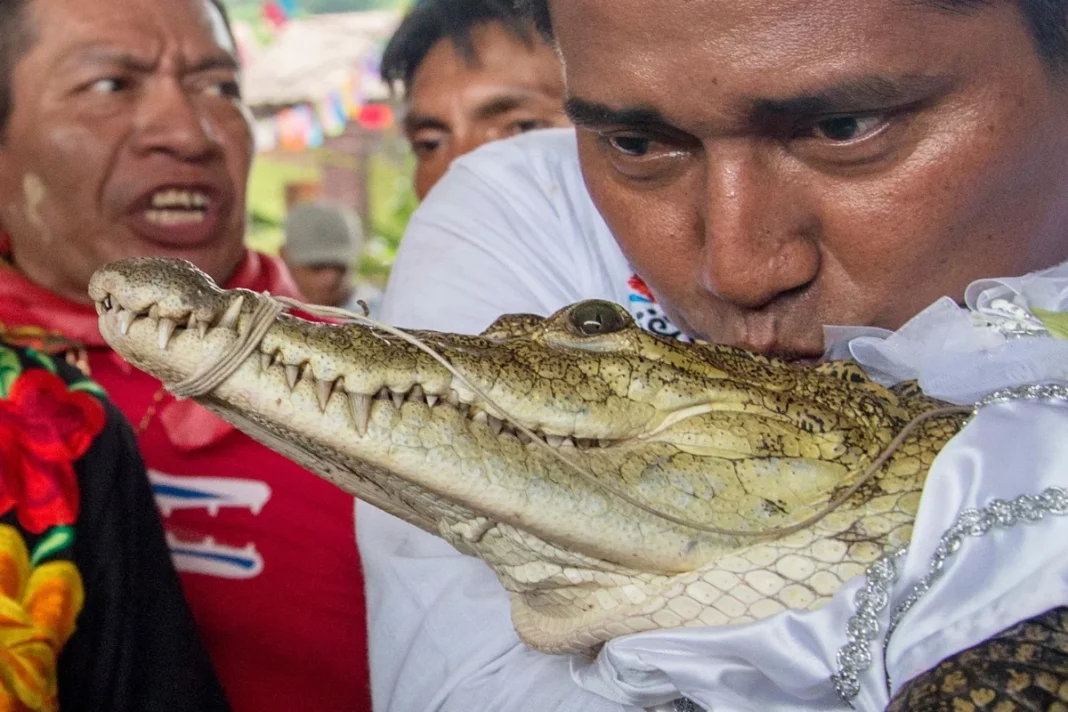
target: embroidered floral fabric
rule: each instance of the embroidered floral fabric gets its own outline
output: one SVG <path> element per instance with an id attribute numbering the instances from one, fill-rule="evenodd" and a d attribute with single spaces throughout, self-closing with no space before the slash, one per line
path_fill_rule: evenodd
<path id="1" fill-rule="evenodd" d="M 225 709 L 225 702 L 194 627 L 165 547 L 142 465 L 123 440 L 123 429 L 99 386 L 78 371 L 38 350 L 0 342 L 0 712 L 40 712 L 59 710 Z M 178 664 L 177 675 L 188 675 L 187 686 L 160 687 L 167 679 L 157 671 Z M 151 698 L 166 703 L 161 708 L 148 703 Z"/>
<path id="2" fill-rule="evenodd" d="M 32 350 L 19 351 L 0 345 L 0 648 L 5 652 L 0 660 L 0 710 L 57 710 L 57 656 L 70 637 L 85 599 L 82 577 L 72 559 L 74 528 L 81 500 L 73 462 L 82 457 L 105 424 L 104 408 L 94 394 L 99 388 L 86 379 L 68 385 L 58 375 L 52 358 Z"/>
<path id="3" fill-rule="evenodd" d="M 0 263 L 0 339 L 50 354 L 63 372 L 75 364 L 108 392 L 107 408 L 120 410 L 137 433 L 136 442 L 114 412 L 115 426 L 102 435 L 115 465 L 93 455 L 84 467 L 96 473 L 82 481 L 82 521 L 88 526 L 93 503 L 97 503 L 103 530 L 93 534 L 91 552 L 112 553 L 100 566 L 143 565 L 161 577 L 163 563 L 144 549 L 146 532 L 133 538 L 107 517 L 135 518 L 138 526 L 158 528 L 161 514 L 171 552 L 189 603 L 227 695 L 236 709 L 275 712 L 309 709 L 369 709 L 363 576 L 356 544 L 353 500 L 344 492 L 249 438 L 197 403 L 170 397 L 157 380 L 137 370 L 108 348 L 99 333 L 98 316 L 93 306 L 65 300 Z M 268 292 L 277 296 L 297 296 L 282 262 L 248 251 L 228 286 Z M 125 571 L 135 589 L 123 593 L 149 603 L 142 574 Z M 94 615 L 85 567 L 80 565 L 88 589 L 83 618 Z M 158 509 L 142 508 L 142 493 L 150 497 L 154 486 Z M 158 645 L 166 658 L 174 658 L 173 642 L 163 638 Z M 341 542 L 338 546 L 317 546 L 322 541 Z M 107 491 L 110 482 L 122 496 Z M 103 611 L 100 624 L 114 612 Z M 116 556 L 107 546 L 127 553 Z M 170 706 L 133 709 L 176 709 Z M 181 691 L 188 683 L 175 680 Z M 86 546 L 91 537 L 78 536 Z M 110 544 L 96 543 L 103 536 Z"/>

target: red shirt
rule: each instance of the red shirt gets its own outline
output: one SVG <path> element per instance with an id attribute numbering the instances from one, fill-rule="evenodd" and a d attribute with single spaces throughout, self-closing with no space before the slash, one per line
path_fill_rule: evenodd
<path id="1" fill-rule="evenodd" d="M 67 301 L 29 282 L 11 267 L 0 267 L 0 323 L 12 340 L 33 340 L 53 353 L 70 346 L 47 336 L 56 333 L 80 345 L 92 375 L 134 425 L 186 596 L 232 706 L 239 712 L 294 712 L 300 710 L 371 710 L 368 680 L 364 593 L 355 535 L 354 498 L 248 438 L 193 401 L 177 401 L 163 390 L 159 381 L 131 367 L 107 347 L 98 332 L 95 308 Z M 279 261 L 249 251 L 229 286 L 298 297 L 296 287 Z"/>

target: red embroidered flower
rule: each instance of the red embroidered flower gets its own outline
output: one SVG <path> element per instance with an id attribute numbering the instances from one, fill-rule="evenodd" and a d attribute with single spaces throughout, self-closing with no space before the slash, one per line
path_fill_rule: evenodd
<path id="1" fill-rule="evenodd" d="M 78 513 L 79 501 L 77 482 L 73 462 L 82 456 L 103 428 L 106 418 L 104 408 L 96 398 L 84 392 L 70 391 L 62 379 L 46 370 L 30 369 L 22 373 L 11 387 L 7 399 L 0 399 L 0 516 L 15 508 L 21 525 L 30 532 L 40 533 L 53 526 L 74 524 Z"/>

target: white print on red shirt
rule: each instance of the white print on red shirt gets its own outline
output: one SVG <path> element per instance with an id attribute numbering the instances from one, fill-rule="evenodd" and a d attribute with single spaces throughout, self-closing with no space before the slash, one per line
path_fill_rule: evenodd
<path id="1" fill-rule="evenodd" d="M 165 519 L 177 510 L 201 509 L 216 517 L 221 510 L 227 508 L 243 508 L 255 515 L 259 514 L 271 497 L 271 489 L 266 483 L 250 479 L 207 477 L 185 477 L 172 475 L 149 469 L 148 474 L 159 510 Z M 260 574 L 264 567 L 263 559 L 252 542 L 240 548 L 217 543 L 211 536 L 198 540 L 184 540 L 168 530 L 167 540 L 175 567 L 181 573 L 195 573 L 230 579 L 250 579 Z"/>

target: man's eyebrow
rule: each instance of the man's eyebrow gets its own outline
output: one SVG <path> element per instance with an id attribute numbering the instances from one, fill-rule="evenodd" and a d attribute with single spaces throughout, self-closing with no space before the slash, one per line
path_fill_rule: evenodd
<path id="1" fill-rule="evenodd" d="M 409 112 L 403 119 L 403 127 L 406 132 L 411 133 L 425 129 L 432 129 L 445 131 L 449 131 L 449 126 L 445 121 L 430 115 Z"/>
<path id="2" fill-rule="evenodd" d="M 787 116 L 806 116 L 890 108 L 920 101 L 949 90 L 954 83 L 952 77 L 943 75 L 920 75 L 894 77 L 870 76 L 853 78 L 813 91 L 779 99 L 762 98 L 753 101 L 751 114 L 762 117 Z"/>
<path id="3" fill-rule="evenodd" d="M 115 66 L 131 71 L 144 72 L 152 71 L 157 66 L 153 59 L 124 50 L 106 47 L 95 46 L 83 49 L 75 53 L 68 59 L 67 63 L 76 67 L 87 64 L 103 64 Z M 201 58 L 187 68 L 187 72 L 194 73 L 222 69 L 237 71 L 239 67 L 237 60 L 229 53 L 222 52 Z"/>
<path id="4" fill-rule="evenodd" d="M 570 96 L 565 102 L 565 111 L 571 122 L 577 126 L 594 126 L 611 125 L 634 126 L 665 126 L 670 124 L 660 112 L 654 109 L 644 107 L 614 108 L 604 104 Z"/>
<path id="5" fill-rule="evenodd" d="M 228 53 L 221 53 L 213 55 L 207 56 L 197 61 L 190 66 L 188 70 L 191 73 L 196 73 L 220 69 L 234 71 L 238 71 L 240 67 L 236 58 L 232 55 Z"/>
<path id="6" fill-rule="evenodd" d="M 479 120 L 489 119 L 499 115 L 504 114 L 522 106 L 525 102 L 527 97 L 515 94 L 508 94 L 495 97 L 478 106 L 475 112 L 475 118 Z"/>
<path id="7" fill-rule="evenodd" d="M 138 71 L 149 71 L 156 65 L 151 59 L 126 51 L 107 47 L 91 46 L 80 50 L 72 54 L 65 63 L 76 67 L 87 64 L 104 64 L 117 66 L 127 69 Z"/>

